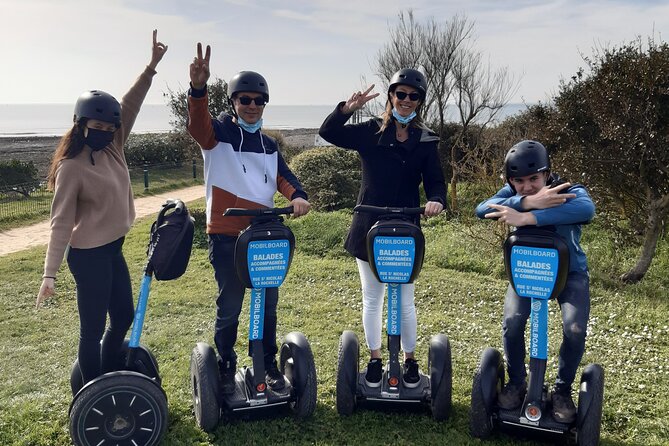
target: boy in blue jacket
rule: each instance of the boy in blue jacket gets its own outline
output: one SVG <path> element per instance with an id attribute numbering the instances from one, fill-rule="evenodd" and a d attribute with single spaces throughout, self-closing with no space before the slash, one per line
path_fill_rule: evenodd
<path id="1" fill-rule="evenodd" d="M 544 146 L 538 142 L 526 140 L 520 142 L 510 149 L 505 158 L 504 171 L 507 184 L 492 197 L 477 206 L 476 213 L 479 218 L 493 218 L 513 227 L 534 226 L 553 229 L 568 243 L 570 258 L 570 268 L 566 286 L 557 299 L 561 309 L 563 325 L 563 338 L 559 353 L 557 377 L 552 392 L 553 416 L 557 422 L 572 423 L 576 416 L 576 409 L 571 396 L 571 387 L 585 348 L 585 339 L 590 307 L 589 276 L 586 256 L 580 245 L 581 225 L 590 221 L 594 215 L 595 207 L 584 186 L 561 181 L 557 175 L 550 172 L 550 159 Z M 527 388 L 525 362 L 525 328 L 530 312 L 530 299 L 520 298 L 509 284 L 504 303 L 503 328 L 503 341 L 509 380 L 498 398 L 498 405 L 504 409 L 515 409 L 521 405 Z"/>

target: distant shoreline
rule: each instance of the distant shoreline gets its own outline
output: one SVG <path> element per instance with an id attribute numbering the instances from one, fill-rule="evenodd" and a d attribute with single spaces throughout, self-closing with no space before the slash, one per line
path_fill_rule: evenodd
<path id="1" fill-rule="evenodd" d="M 57 145 L 60 140 L 61 136 L 27 135 L 19 135 L 15 136 L 7 135 L 2 135 L 0 138 L 0 161 L 5 161 L 18 160 L 24 162 L 32 161 L 38 169 L 38 175 L 42 177 L 46 176 L 52 155 Z M 285 144 L 299 148 L 306 148 L 313 147 L 318 129 L 301 128 L 297 129 L 267 129 L 272 132 L 280 132 L 284 138 Z M 137 132 L 141 134 L 162 134 L 170 132 Z"/>

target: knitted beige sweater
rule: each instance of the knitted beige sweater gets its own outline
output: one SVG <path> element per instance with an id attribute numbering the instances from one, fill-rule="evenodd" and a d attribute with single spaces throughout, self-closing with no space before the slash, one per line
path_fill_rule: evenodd
<path id="1" fill-rule="evenodd" d="M 135 216 L 134 203 L 128 169 L 123 150 L 124 145 L 131 131 L 138 113 L 156 72 L 147 66 L 129 91 L 124 95 L 120 103 L 122 125 L 117 131 L 113 141 L 104 149 L 91 154 L 91 147 L 85 146 L 81 153 L 74 158 L 61 160 L 56 172 L 54 195 L 51 210 L 51 230 L 44 268 L 44 276 L 55 277 L 62 261 L 68 243 L 73 248 L 95 248 L 109 243 L 125 235 L 133 223 Z"/>

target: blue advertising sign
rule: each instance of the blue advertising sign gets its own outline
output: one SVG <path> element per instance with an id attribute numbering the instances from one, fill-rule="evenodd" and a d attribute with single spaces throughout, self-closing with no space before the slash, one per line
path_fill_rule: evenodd
<path id="1" fill-rule="evenodd" d="M 265 288 L 254 288 L 251 290 L 250 309 L 249 341 L 258 340 L 263 338 L 264 315 L 265 305 L 265 296 L 266 292 Z"/>
<path id="2" fill-rule="evenodd" d="M 415 240 L 411 237 L 378 236 L 374 238 L 373 248 L 374 260 L 380 281 L 386 283 L 408 283 L 414 266 L 415 252 Z"/>
<path id="3" fill-rule="evenodd" d="M 530 326 L 530 358 L 545 359 L 547 358 L 548 335 L 548 301 L 545 299 L 535 299 L 533 298 L 531 303 Z"/>
<path id="4" fill-rule="evenodd" d="M 253 241 L 248 244 L 247 258 L 249 274 L 253 288 L 266 288 L 279 287 L 285 279 L 288 268 L 290 252 L 289 240 L 282 239 L 280 240 L 271 240 Z"/>
<path id="5" fill-rule="evenodd" d="M 400 311 L 401 305 L 401 285 L 394 283 L 389 283 L 387 286 L 388 304 L 387 319 L 387 331 L 388 335 L 400 335 L 401 331 L 401 315 Z"/>
<path id="6" fill-rule="evenodd" d="M 516 293 L 522 297 L 542 299 L 549 299 L 553 290 L 557 278 L 559 259 L 558 250 L 550 248 L 541 248 L 522 246 L 513 246 L 512 248 L 510 260 L 512 280 Z"/>

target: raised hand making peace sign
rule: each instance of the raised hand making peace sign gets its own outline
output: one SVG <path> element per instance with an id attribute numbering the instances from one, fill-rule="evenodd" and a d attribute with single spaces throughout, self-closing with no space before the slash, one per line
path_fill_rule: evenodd
<path id="1" fill-rule="evenodd" d="M 162 43 L 157 41 L 157 31 L 155 28 L 153 31 L 153 36 L 152 55 L 151 60 L 148 66 L 154 70 L 163 57 L 168 48 L 168 46 Z"/>
<path id="2" fill-rule="evenodd" d="M 342 112 L 346 114 L 352 113 L 362 108 L 366 103 L 375 98 L 379 96 L 379 93 L 369 94 L 374 87 L 373 83 L 368 89 L 363 92 L 358 91 L 352 94 L 348 101 L 346 102 L 342 108 Z"/>
<path id="3" fill-rule="evenodd" d="M 197 44 L 197 57 L 194 58 L 190 66 L 190 77 L 192 86 L 196 89 L 202 89 L 205 87 L 210 75 L 209 65 L 211 52 L 210 46 L 207 45 L 204 59 L 202 55 L 202 45 L 199 41 Z"/>

